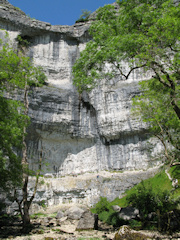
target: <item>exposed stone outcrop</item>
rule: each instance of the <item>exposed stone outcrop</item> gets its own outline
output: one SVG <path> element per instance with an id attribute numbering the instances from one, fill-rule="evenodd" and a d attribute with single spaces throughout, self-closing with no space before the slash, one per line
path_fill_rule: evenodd
<path id="1" fill-rule="evenodd" d="M 33 89 L 29 96 L 29 101 L 30 105 L 29 114 L 32 120 L 28 136 L 28 152 L 31 163 L 33 169 L 36 169 L 37 161 L 42 141 L 43 149 L 43 160 L 48 163 L 48 167 L 43 166 L 43 174 L 49 173 L 58 178 L 69 174 L 74 175 L 90 172 L 96 172 L 104 170 L 145 170 L 156 165 L 151 163 L 147 149 L 147 133 L 146 126 L 133 117 L 130 111 L 132 97 L 139 93 L 138 85 L 138 81 L 151 76 L 150 72 L 144 76 L 139 70 L 132 74 L 129 80 L 123 82 L 120 78 L 114 79 L 109 83 L 104 83 L 96 89 L 90 94 L 83 94 L 81 101 L 77 92 L 72 83 L 72 66 L 89 39 L 88 30 L 90 22 L 84 23 L 78 23 L 72 26 L 54 26 L 28 17 L 20 10 L 11 5 L 5 0 L 0 0 L 0 28 L 7 31 L 14 47 L 18 47 L 18 43 L 17 39 L 18 35 L 30 42 L 28 54 L 35 64 L 42 66 L 47 76 L 47 86 L 40 88 Z M 119 196 L 119 193 L 125 190 L 120 178 L 116 183 L 112 180 L 111 198 Z M 57 187 L 57 196 L 69 193 L 72 199 L 75 187 L 65 189 L 66 188 Z M 133 186 L 137 181 L 138 177 L 132 173 L 130 183 L 127 187 Z M 93 181 L 91 191 L 99 189 L 97 180 L 97 185 Z M 81 180 L 77 184 L 82 189 L 86 187 Z M 4 39 L 5 34 L 4 30 L 0 30 L 0 38 Z M 56 184 L 54 178 L 49 184 Z M 155 151 L 159 149 L 159 145 L 157 143 Z M 102 191 L 97 194 L 106 195 Z M 93 204 L 95 199 L 88 202 Z M 102 186 L 106 187 L 106 180 Z M 59 183 L 64 180 L 60 178 Z M 54 191 L 51 195 L 56 195 Z M 125 68 L 129 66 L 124 64 Z M 45 189 L 46 195 L 49 196 Z"/>
<path id="2" fill-rule="evenodd" d="M 92 213 L 88 210 L 86 210 L 82 215 L 78 223 L 76 230 L 80 231 L 85 230 L 91 230 L 96 229 L 97 231 L 98 227 L 98 216 Z"/>

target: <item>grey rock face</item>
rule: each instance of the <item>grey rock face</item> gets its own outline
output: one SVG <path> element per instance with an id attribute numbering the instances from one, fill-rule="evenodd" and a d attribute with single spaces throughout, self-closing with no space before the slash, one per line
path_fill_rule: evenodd
<path id="1" fill-rule="evenodd" d="M 60 210 L 57 212 L 56 219 L 60 219 L 64 217 L 64 213 Z"/>
<path id="2" fill-rule="evenodd" d="M 98 221 L 97 216 L 94 215 L 94 214 L 87 210 L 88 211 L 86 211 L 82 214 L 81 218 L 78 223 L 76 230 L 87 230 L 98 229 Z"/>
<path id="3" fill-rule="evenodd" d="M 66 216 L 70 219 L 77 220 L 81 218 L 83 213 L 84 213 L 84 210 L 76 206 L 72 206 L 72 207 L 68 209 L 65 213 Z"/>
<path id="4" fill-rule="evenodd" d="M 130 109 L 131 109 L 132 97 L 139 94 L 138 83 L 139 80 L 151 78 L 150 72 L 144 76 L 141 72 L 137 71 L 132 74 L 129 80 L 123 82 L 120 78 L 114 79 L 108 83 L 103 83 L 89 95 L 84 93 L 80 99 L 78 94 L 72 83 L 72 66 L 89 39 L 88 30 L 90 22 L 84 23 L 79 23 L 72 26 L 53 26 L 48 23 L 43 22 L 29 18 L 20 10 L 16 8 L 4 0 L 0 0 L 0 29 L 5 29 L 8 32 L 11 43 L 14 47 L 18 47 L 17 35 L 19 35 L 30 42 L 28 54 L 35 64 L 42 67 L 47 76 L 47 86 L 31 89 L 29 96 L 29 115 L 32 119 L 27 138 L 29 159 L 33 170 L 37 170 L 37 164 L 41 147 L 43 145 L 43 162 L 48 163 L 48 167 L 44 164 L 42 173 L 58 178 L 67 175 L 74 175 L 105 170 L 145 170 L 150 167 L 154 167 L 158 163 L 151 163 L 150 160 L 147 141 L 147 129 L 139 120 L 132 116 Z M 66 194 L 72 199 L 86 196 L 84 182 L 78 181 L 75 191 L 74 184 L 65 188 L 58 187 L 43 190 L 43 194 L 40 194 L 41 186 L 37 198 L 46 199 L 47 201 L 56 203 L 54 195 L 57 190 L 57 203 Z M 114 187 L 110 197 L 117 197 L 124 187 L 123 185 L 111 179 Z M 98 182 L 93 182 L 91 190 L 88 189 L 90 198 L 93 191 L 103 195 L 106 194 L 99 191 Z M 130 180 L 130 186 L 127 179 L 126 187 L 132 186 L 137 180 L 132 173 Z M 0 30 L 0 38 L 5 39 L 5 30 Z M 152 142 L 156 145 L 155 151 L 159 151 L 160 147 L 156 142 Z M 109 182 L 104 181 L 103 186 L 105 190 Z M 95 196 L 93 200 L 88 202 L 95 202 Z M 126 69 L 128 65 L 124 63 Z M 50 195 L 53 200 L 49 200 Z"/>
<path id="5" fill-rule="evenodd" d="M 123 173 L 119 172 L 112 174 L 105 171 L 97 173 L 87 173 L 82 175 L 74 176 L 68 176 L 57 178 L 58 177 L 50 178 L 40 178 L 38 189 L 37 193 L 34 200 L 34 203 L 41 203 L 43 200 L 47 206 L 51 206 L 56 205 L 69 203 L 71 202 L 75 204 L 82 204 L 86 206 L 92 206 L 98 202 L 100 196 L 105 197 L 110 201 L 112 201 L 117 197 L 121 198 L 126 190 L 137 184 L 143 180 L 152 177 L 159 170 L 154 168 L 147 171 L 128 171 Z M 30 196 L 33 193 L 34 179 L 32 178 L 29 182 L 29 186 L 30 190 L 29 192 Z"/>

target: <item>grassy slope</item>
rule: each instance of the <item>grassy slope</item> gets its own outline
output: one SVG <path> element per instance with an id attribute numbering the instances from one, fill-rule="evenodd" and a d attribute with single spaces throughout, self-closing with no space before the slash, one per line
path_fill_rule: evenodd
<path id="1" fill-rule="evenodd" d="M 99 217 L 99 219 L 103 221 L 103 222 L 107 222 L 108 224 L 117 225 L 121 224 L 117 218 L 115 218 L 115 213 L 111 206 L 116 205 L 118 205 L 123 208 L 128 206 L 127 197 L 136 192 L 139 185 L 139 184 L 126 192 L 124 197 L 120 199 L 118 198 L 111 202 L 108 202 L 106 198 L 101 198 L 101 200 L 97 203 L 95 207 L 91 209 L 93 213 L 98 213 Z M 173 189 L 171 180 L 170 180 L 165 172 L 165 170 L 161 170 L 160 172 L 153 177 L 149 179 L 143 181 L 145 187 L 151 186 L 152 190 L 155 194 L 161 191 L 162 192 L 166 191 L 170 192 L 171 196 L 172 199 L 177 200 L 175 199 L 180 199 L 180 185 L 178 188 L 174 188 Z M 168 171 L 173 179 L 175 178 L 179 180 L 179 186 L 180 184 L 180 166 L 177 166 L 172 168 Z"/>
<path id="2" fill-rule="evenodd" d="M 164 170 L 160 172 L 153 177 L 144 181 L 145 186 L 151 185 L 153 190 L 153 192 L 158 193 L 160 188 L 162 192 L 166 190 L 171 192 L 173 200 L 174 199 L 178 199 L 176 198 L 180 197 L 180 188 L 174 189 L 173 190 L 172 183 L 168 177 Z M 122 198 L 120 199 L 116 198 L 115 200 L 110 203 L 113 205 L 118 205 L 121 207 L 125 207 L 127 206 L 127 202 L 126 200 L 127 196 L 128 196 L 133 193 L 136 192 L 137 188 L 140 185 L 138 184 L 131 189 L 127 191 L 126 190 L 126 195 Z M 180 166 L 175 166 L 177 167 L 172 167 L 169 171 L 170 174 L 172 178 L 177 178 L 179 181 L 179 185 L 180 183 Z"/>

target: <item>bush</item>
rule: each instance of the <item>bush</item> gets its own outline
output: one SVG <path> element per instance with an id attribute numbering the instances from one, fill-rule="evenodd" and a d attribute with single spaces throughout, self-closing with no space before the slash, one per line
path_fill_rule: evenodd
<path id="1" fill-rule="evenodd" d="M 106 199 L 108 198 L 102 197 L 100 197 L 100 201 L 97 203 L 93 209 L 93 212 L 99 214 L 103 212 L 107 212 L 106 211 L 108 212 L 111 208 L 110 202 Z"/>
<path id="2" fill-rule="evenodd" d="M 149 213 L 154 212 L 155 208 L 154 207 L 155 197 L 152 191 L 152 187 L 151 186 L 147 187 L 146 188 L 143 182 L 137 187 L 137 191 L 136 192 L 131 194 L 128 196 L 127 197 L 127 201 L 129 205 L 131 205 L 139 210 L 140 216 L 142 220 L 146 219 Z"/>
<path id="3" fill-rule="evenodd" d="M 137 187 L 137 191 L 128 196 L 127 199 L 128 203 L 139 210 L 140 216 L 143 226 L 147 225 L 149 218 L 152 213 L 155 213 L 153 218 L 156 222 L 159 230 L 161 230 L 162 225 L 162 221 L 164 225 L 168 224 L 164 222 L 164 216 L 168 215 L 168 212 L 172 210 L 176 207 L 177 203 L 176 203 L 170 198 L 170 194 L 167 190 L 163 191 L 159 189 L 158 193 L 153 192 L 152 187 L 151 185 L 144 185 L 144 181 Z"/>
<path id="4" fill-rule="evenodd" d="M 95 206 L 92 210 L 93 213 L 97 213 L 98 214 L 98 218 L 102 221 L 110 225 L 113 225 L 115 227 L 120 226 L 124 224 L 127 224 L 127 221 L 125 221 L 119 218 L 118 213 L 114 211 L 112 207 L 112 203 L 108 202 L 107 198 L 103 197 L 100 197 L 100 200 Z"/>
<path id="5" fill-rule="evenodd" d="M 171 167 L 170 171 L 169 171 L 171 175 L 171 177 L 173 177 L 175 179 L 180 179 L 180 165 L 175 166 Z"/>

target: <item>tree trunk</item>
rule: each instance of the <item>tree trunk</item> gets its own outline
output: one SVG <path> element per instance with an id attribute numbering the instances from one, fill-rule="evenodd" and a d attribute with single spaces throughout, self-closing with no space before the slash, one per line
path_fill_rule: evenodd
<path id="1" fill-rule="evenodd" d="M 30 220 L 29 209 L 29 205 L 28 201 L 25 200 L 23 203 L 23 219 L 22 217 L 23 224 L 23 228 L 27 228 L 30 224 Z"/>
<path id="2" fill-rule="evenodd" d="M 36 180 L 35 184 L 34 191 L 31 197 L 28 198 L 28 190 L 29 170 L 29 166 L 27 156 L 27 146 L 25 138 L 26 134 L 26 125 L 23 130 L 22 149 L 22 157 L 21 161 L 23 173 L 22 190 L 22 201 L 18 200 L 16 188 L 15 191 L 15 197 L 17 204 L 18 202 L 19 209 L 23 223 L 23 231 L 26 232 L 30 229 L 30 220 L 29 209 L 34 198 L 36 193 L 38 184 L 38 180 L 40 175 L 42 160 L 42 142 L 41 145 L 41 149 L 39 163 L 39 168 L 36 174 Z M 27 82 L 26 82 L 24 90 L 24 115 L 28 115 L 29 104 L 28 99 L 28 87 Z"/>
<path id="3" fill-rule="evenodd" d="M 158 231 L 161 231 L 161 219 L 160 210 L 158 208 L 156 213 L 157 215 L 157 222 L 158 226 L 156 227 L 158 227 Z"/>

